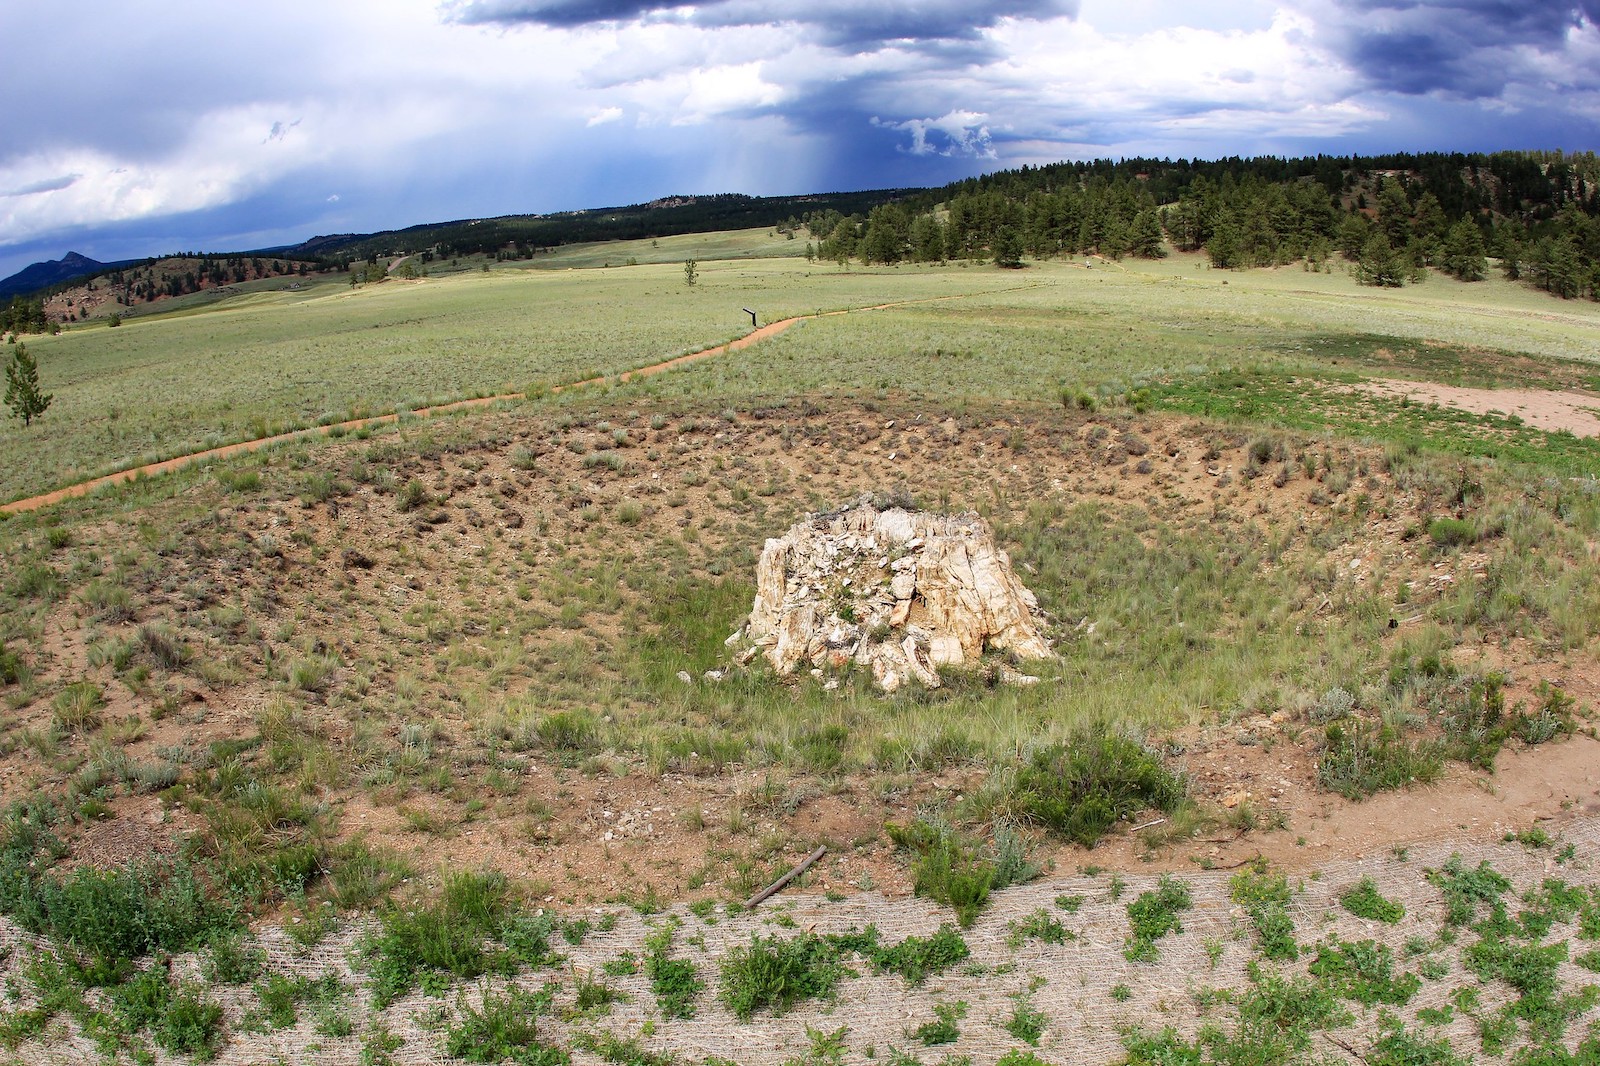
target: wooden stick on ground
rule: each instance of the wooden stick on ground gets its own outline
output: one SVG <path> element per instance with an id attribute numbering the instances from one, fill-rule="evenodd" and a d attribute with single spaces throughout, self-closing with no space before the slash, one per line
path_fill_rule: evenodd
<path id="1" fill-rule="evenodd" d="M 820 844 L 815 850 L 776 881 L 760 892 L 750 898 L 745 904 L 745 908 L 752 908 L 780 890 L 805 871 L 826 853 L 826 846 Z"/>

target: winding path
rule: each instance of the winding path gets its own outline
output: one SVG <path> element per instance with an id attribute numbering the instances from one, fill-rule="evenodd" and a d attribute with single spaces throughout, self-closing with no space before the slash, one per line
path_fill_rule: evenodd
<path id="1" fill-rule="evenodd" d="M 175 471 L 192 464 L 236 455 L 295 440 L 397 422 L 401 413 L 395 412 L 291 431 L 208 449 L 74 483 L 43 494 L 0 504 L 0 513 L 12 514 L 32 511 L 87 494 L 101 487 Z M 807 320 L 913 305 L 992 295 L 1028 286 L 886 303 L 797 316 L 774 321 L 732 341 L 620 373 L 614 379 L 621 382 L 652 376 L 692 362 L 740 350 Z M 526 393 L 518 392 L 462 400 L 411 410 L 409 414 L 425 417 L 483 406 L 506 400 L 527 399 Z M 610 377 L 602 375 L 550 388 L 552 394 L 601 383 Z"/>

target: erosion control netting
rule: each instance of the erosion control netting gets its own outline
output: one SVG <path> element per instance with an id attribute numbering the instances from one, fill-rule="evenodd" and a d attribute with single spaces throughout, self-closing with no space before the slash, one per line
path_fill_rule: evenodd
<path id="1" fill-rule="evenodd" d="M 965 936 L 971 958 L 917 986 L 851 958 L 858 975 L 841 981 L 832 998 L 806 1001 L 782 1015 L 764 1009 L 742 1023 L 718 1000 L 719 964 L 730 948 L 748 945 L 752 936 L 845 933 L 875 925 L 884 944 L 935 933 L 952 912 L 922 899 L 888 900 L 872 892 L 835 902 L 792 889 L 751 912 L 700 919 L 680 909 L 652 916 L 623 910 L 607 932 L 591 932 L 577 946 L 551 939 L 566 961 L 516 978 L 522 989 L 558 983 L 554 1009 L 539 1020 L 541 1041 L 571 1050 L 574 1063 L 604 1061 L 578 1046 L 583 1034 L 610 1033 L 689 1063 L 716 1056 L 744 1064 L 782 1063 L 807 1053 L 813 1036 L 846 1027 L 844 1062 L 886 1061 L 896 1048 L 931 1064 L 955 1054 L 984 1065 L 1025 1044 L 1006 1029 L 1021 998 L 1047 1019 L 1035 1054 L 1052 1063 L 1114 1063 L 1125 1057 L 1122 1033 L 1133 1026 L 1193 1035 L 1204 1021 L 1229 1023 L 1227 1006 L 1202 1016 L 1194 992 L 1249 987 L 1248 965 L 1261 958 L 1252 923 L 1229 893 L 1230 870 L 1196 870 L 1175 875 L 1191 889 L 1193 907 L 1181 914 L 1182 931 L 1157 940 L 1157 962 L 1131 962 L 1123 955 L 1130 926 L 1127 905 L 1159 879 L 1142 873 L 1053 876 L 998 893 Z M 1485 861 L 1513 884 L 1508 900 L 1554 876 L 1574 885 L 1596 885 L 1600 822 L 1571 822 L 1548 844 L 1429 844 L 1357 860 L 1332 861 L 1290 881 L 1290 909 L 1299 943 L 1374 940 L 1392 947 L 1399 970 L 1416 973 L 1422 960 L 1406 956 L 1407 940 L 1428 940 L 1435 975 L 1405 1007 L 1388 1008 L 1410 1024 L 1420 1009 L 1443 1006 L 1452 990 L 1479 981 L 1461 967 L 1460 951 L 1477 937 L 1466 931 L 1453 947 L 1437 946 L 1444 913 L 1441 892 L 1424 875 L 1458 855 L 1469 869 Z M 375 1013 L 357 950 L 362 930 L 352 923 L 307 949 L 274 927 L 258 935 L 271 972 L 316 978 L 332 972 L 351 985 L 348 1037 L 319 1033 L 307 1009 L 296 1025 L 273 1032 L 249 1032 L 240 1024 L 259 1003 L 250 985 L 209 989 L 228 1017 L 219 1063 L 306 1062 L 355 1065 L 377 1023 L 401 1042 L 390 1054 L 393 1063 L 448 1063 L 440 1022 L 506 981 L 461 983 L 438 998 L 416 991 Z M 707 986 L 690 1021 L 662 1018 L 645 973 L 606 977 L 601 967 L 627 951 L 643 958 L 645 938 L 671 917 L 679 919 L 672 954 L 693 961 Z M 14 1054 L 23 1062 L 103 1061 L 92 1042 L 60 1016 L 41 1038 L 19 1044 Z M 1354 1022 L 1316 1037 L 1311 1052 L 1349 1062 L 1371 1047 L 1380 1010 L 1349 1003 Z M 7 922 L 0 926 L 7 1012 L 33 1004 L 31 985 L 22 977 L 35 940 Z M 1339 904 L 1339 895 L 1369 875 L 1386 898 L 1404 904 L 1405 918 L 1392 925 L 1356 918 Z M 967 1003 L 955 1043 L 926 1048 L 910 1032 L 935 1018 L 936 1004 Z M 627 996 L 604 1013 L 572 1017 L 576 977 L 589 974 Z M 1075 935 L 1059 945 L 1030 939 L 1012 948 L 1012 925 L 1042 908 Z M 1459 1017 L 1426 1032 L 1450 1037 L 1458 1055 L 1486 1062 L 1473 1021 Z M 1568 960 L 1557 973 L 1563 991 L 1577 991 L 1596 977 Z M 1491 1011 L 1516 997 L 1501 981 L 1479 988 L 1483 1010 Z M 1571 940 L 1573 956 L 1584 951 L 1574 922 L 1552 928 L 1543 943 Z M 174 975 L 200 980 L 201 959 L 187 956 L 174 962 Z M 1599 1009 L 1571 1022 L 1565 1042 L 1572 1047 Z M 1303 952 L 1286 970 L 1304 974 L 1313 952 Z M 1075 912 L 1056 901 L 1081 895 Z"/>

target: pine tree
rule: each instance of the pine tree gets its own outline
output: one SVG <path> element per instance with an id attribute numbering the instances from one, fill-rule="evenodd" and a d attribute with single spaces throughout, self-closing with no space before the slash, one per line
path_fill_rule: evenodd
<path id="1" fill-rule="evenodd" d="M 1357 265 L 1356 277 L 1360 284 L 1387 287 L 1401 287 L 1405 280 L 1407 265 L 1403 255 L 1395 250 L 1382 232 L 1374 232 L 1365 245 Z"/>
<path id="2" fill-rule="evenodd" d="M 4 401 L 12 410 L 12 415 L 23 419 L 25 426 L 31 426 L 31 421 L 48 409 L 53 398 L 52 394 L 41 394 L 39 387 L 36 360 L 28 353 L 24 344 L 19 343 L 14 346 L 14 350 L 6 368 L 6 378 L 7 384 Z"/>
<path id="3" fill-rule="evenodd" d="M 1484 278 L 1487 269 L 1485 245 L 1478 227 L 1468 219 L 1461 219 L 1450 228 L 1443 244 L 1442 268 L 1448 274 L 1462 281 L 1475 282 Z"/>

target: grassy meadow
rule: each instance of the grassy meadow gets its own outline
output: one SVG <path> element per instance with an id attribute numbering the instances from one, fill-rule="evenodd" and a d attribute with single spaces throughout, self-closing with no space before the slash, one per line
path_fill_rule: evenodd
<path id="1" fill-rule="evenodd" d="M 1600 1044 L 1595 833 L 1573 800 L 1488 837 L 1454 813 L 1498 798 L 1497 763 L 1570 768 L 1587 749 L 1600 611 L 1600 442 L 1339 389 L 1362 376 L 1545 388 L 1600 387 L 1600 307 L 1559 302 L 1500 282 L 1364 291 L 1340 273 L 1205 271 L 1197 261 L 866 269 L 806 264 L 782 237 L 760 232 L 568 249 L 535 260 L 359 288 L 324 284 L 27 340 L 56 403 L 34 428 L 0 428 L 0 488 L 10 499 L 153 456 L 442 399 L 534 389 L 533 398 L 275 447 L 0 520 L 0 1049 L 20 1060 L 203 1061 L 754 1063 L 1308 1063 L 1344 1047 L 1364 1062 L 1590 1062 Z M 759 547 L 805 515 L 862 495 L 984 515 L 1045 611 L 1057 653 L 1030 688 L 996 685 L 992 668 L 948 672 L 942 689 L 879 694 L 861 676 L 783 678 L 733 666 L 725 640 L 749 611 Z M 760 344 L 643 379 L 543 395 L 542 388 L 646 365 L 745 333 L 744 305 L 771 319 L 822 314 Z M 820 844 L 829 852 L 776 906 L 742 902 Z M 1367 796 L 1397 792 L 1417 806 L 1368 832 Z"/>
<path id="2" fill-rule="evenodd" d="M 846 270 L 793 258 L 706 261 L 696 286 L 685 286 L 679 249 L 751 256 L 791 242 L 757 235 L 666 237 L 654 251 L 669 262 L 611 268 L 612 246 L 565 250 L 524 263 L 354 289 L 331 281 L 129 320 L 118 329 L 99 324 L 29 341 L 56 407 L 34 430 L 0 434 L 0 496 L 15 499 L 103 472 L 276 432 L 461 398 L 524 391 L 627 370 L 723 342 L 749 329 L 741 307 L 753 307 L 764 321 L 890 303 L 911 304 L 866 315 L 814 320 L 753 352 L 645 388 L 654 395 L 770 398 L 799 393 L 894 389 L 929 398 L 984 397 L 1047 401 L 1064 386 L 1113 395 L 1154 382 L 1207 388 L 1212 374 L 1247 369 L 1279 376 L 1374 372 L 1459 383 L 1600 385 L 1600 317 L 1582 305 L 1540 306 L 1541 295 L 1499 281 L 1467 286 L 1442 280 L 1394 293 L 1359 290 L 1344 276 L 1280 270 L 1224 276 L 1191 257 L 1135 264 L 1041 264 L 1020 273 L 967 265 Z M 1511 370 L 1474 353 L 1531 355 Z M 649 242 L 621 242 L 621 252 L 643 252 Z"/>

